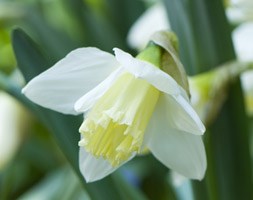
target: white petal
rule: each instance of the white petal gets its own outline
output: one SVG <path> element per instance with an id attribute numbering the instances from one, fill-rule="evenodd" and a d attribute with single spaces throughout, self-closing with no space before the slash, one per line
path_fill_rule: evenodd
<path id="1" fill-rule="evenodd" d="M 175 95 L 171 96 L 166 94 L 162 94 L 164 95 L 161 95 L 157 104 L 158 110 L 159 108 L 161 113 L 162 112 L 163 117 L 166 118 L 167 122 L 172 127 L 179 130 L 198 135 L 202 135 L 205 131 L 205 127 L 201 121 L 197 114 L 190 104 L 183 96 L 179 95 Z"/>
<path id="2" fill-rule="evenodd" d="M 163 104 L 159 104 L 159 102 L 152 116 L 149 124 L 145 132 L 143 145 L 150 149 L 156 158 L 161 161 L 164 165 L 189 178 L 198 179 L 202 179 L 204 175 L 206 168 L 206 156 L 204 146 L 202 141 L 201 136 L 190 134 L 186 132 L 176 129 L 172 128 L 168 122 L 167 109 L 164 109 Z M 184 126 L 184 123 L 181 125 Z"/>
<path id="3" fill-rule="evenodd" d="M 161 127 L 161 123 L 160 123 L 156 132 L 150 140 L 148 144 L 148 148 L 149 148 L 156 158 L 169 168 L 189 178 L 201 180 L 204 176 L 206 169 L 206 158 L 204 145 L 201 136 L 193 135 L 175 129 L 171 129 L 163 123 Z"/>
<path id="4" fill-rule="evenodd" d="M 112 167 L 112 165 L 107 161 L 101 158 L 98 158 L 98 159 L 91 155 L 92 154 L 87 153 L 83 147 L 80 147 L 79 150 L 79 167 L 82 174 L 87 182 L 91 182 L 99 180 L 103 178 L 111 173 L 117 169 L 117 168 Z"/>
<path id="5" fill-rule="evenodd" d="M 96 158 L 87 152 L 85 150 L 83 147 L 80 147 L 79 150 L 79 167 L 82 174 L 87 182 L 91 182 L 99 180 L 110 174 L 117 169 L 122 165 L 132 159 L 135 155 L 134 155 L 120 165 L 116 167 L 113 167 L 109 162 L 102 158 Z"/>
<path id="6" fill-rule="evenodd" d="M 104 95 L 104 94 L 110 87 L 114 82 L 124 71 L 124 69 L 120 67 L 112 73 L 103 81 L 93 89 L 87 93 L 78 100 L 75 105 L 75 110 L 78 112 L 85 112 L 91 108 L 100 97 Z"/>
<path id="7" fill-rule="evenodd" d="M 161 70 L 150 63 L 134 58 L 129 54 L 119 49 L 115 48 L 114 49 L 116 58 L 120 63 L 123 68 L 134 75 L 137 78 L 143 79 L 150 83 L 151 84 L 159 90 L 168 94 L 178 94 L 180 93 L 179 86 L 173 78 L 169 75 Z"/>
<path id="8" fill-rule="evenodd" d="M 116 60 L 113 55 L 102 51 L 96 48 L 89 47 L 87 48 L 83 48 L 77 49 L 68 54 L 67 56 L 58 62 L 51 68 L 36 77 L 29 82 L 22 92 L 31 100 L 40 105 L 44 107 L 48 108 L 67 114 L 77 114 L 74 108 L 74 104 L 82 95 L 86 93 L 92 89 L 106 78 L 110 73 L 116 69 L 119 64 Z"/>

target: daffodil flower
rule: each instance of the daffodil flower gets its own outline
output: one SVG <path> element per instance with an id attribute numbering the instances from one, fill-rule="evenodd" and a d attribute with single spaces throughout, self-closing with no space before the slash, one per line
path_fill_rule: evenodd
<path id="1" fill-rule="evenodd" d="M 32 101 L 42 106 L 67 114 L 84 114 L 84 121 L 79 130 L 81 134 L 79 157 L 80 170 L 87 182 L 99 180 L 112 172 L 138 154 L 148 149 L 156 158 L 169 168 L 187 177 L 195 179 L 202 179 L 206 169 L 206 158 L 204 146 L 201 136 L 204 132 L 205 128 L 198 116 L 191 106 L 186 92 L 170 75 L 161 70 L 157 59 L 147 58 L 141 54 L 135 58 L 129 54 L 117 48 L 114 49 L 115 56 L 93 47 L 75 49 L 74 50 L 48 70 L 31 80 L 22 91 Z M 160 57 L 159 51 L 154 51 L 152 55 Z"/>

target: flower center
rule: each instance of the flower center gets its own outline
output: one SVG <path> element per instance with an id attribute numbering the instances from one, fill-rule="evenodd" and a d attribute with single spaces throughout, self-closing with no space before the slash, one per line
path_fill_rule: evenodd
<path id="1" fill-rule="evenodd" d="M 82 135 L 82 138 L 78 145 L 84 147 L 86 151 L 98 158 L 101 157 L 109 161 L 112 166 L 117 166 L 132 156 L 141 151 L 142 142 L 145 130 L 152 114 L 158 99 L 160 92 L 146 81 L 145 80 L 137 79 L 130 73 L 124 73 L 119 77 L 108 91 L 104 94 L 87 115 L 79 130 Z"/>

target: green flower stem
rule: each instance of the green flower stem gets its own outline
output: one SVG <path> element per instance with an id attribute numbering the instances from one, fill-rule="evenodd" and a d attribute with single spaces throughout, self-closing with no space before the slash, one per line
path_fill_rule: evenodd
<path id="1" fill-rule="evenodd" d="M 230 87 L 228 97 L 216 120 L 206 133 L 205 139 L 208 163 L 208 169 L 204 180 L 200 182 L 193 182 L 193 187 L 196 200 L 197 199 L 223 200 L 252 199 L 252 177 L 249 146 L 249 133 L 247 119 L 245 113 L 242 93 L 238 77 Z M 221 64 L 235 59 L 235 55 L 232 43 L 230 29 L 227 22 L 221 0 L 190 0 L 186 1 L 180 0 L 164 0 L 167 8 L 172 28 L 178 35 L 180 44 L 179 49 L 182 60 L 188 73 L 192 75 L 212 69 Z"/>
<path id="2" fill-rule="evenodd" d="M 202 101 L 206 101 L 204 106 L 199 110 L 203 123 L 208 127 L 213 123 L 219 114 L 222 106 L 227 98 L 227 94 L 229 90 L 231 85 L 235 83 L 243 72 L 250 70 L 252 70 L 253 64 L 252 62 L 244 62 L 232 61 L 234 62 L 229 62 L 222 65 L 212 70 L 191 77 L 192 84 L 194 84 L 193 88 L 197 87 L 200 91 L 202 97 Z"/>
<path id="3" fill-rule="evenodd" d="M 138 54 L 136 58 L 138 58 L 138 59 L 146 61 L 153 64 L 154 65 L 159 68 L 161 68 L 162 49 L 161 48 L 161 47 L 151 42 L 145 49 Z"/>

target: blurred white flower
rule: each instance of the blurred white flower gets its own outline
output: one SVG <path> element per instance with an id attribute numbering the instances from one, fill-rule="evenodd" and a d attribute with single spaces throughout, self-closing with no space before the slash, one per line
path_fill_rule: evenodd
<path id="1" fill-rule="evenodd" d="M 253 1 L 251 0 L 230 0 L 229 5 L 226 10 L 226 13 L 229 20 L 233 23 L 235 23 L 235 24 L 253 20 L 253 11 L 252 13 L 253 5 Z"/>
<path id="2" fill-rule="evenodd" d="M 253 62 L 253 22 L 248 22 L 242 24 L 233 31 L 233 37 L 234 45 L 237 56 L 239 60 L 244 62 L 244 61 L 248 62 L 249 61 Z M 253 72 L 251 69 L 250 71 L 244 72 L 241 76 L 242 87 L 244 92 L 246 107 L 248 114 L 252 115 L 253 113 Z"/>
<path id="3" fill-rule="evenodd" d="M 31 80 L 23 90 L 24 94 L 34 102 L 45 107 L 67 114 L 85 113 L 84 121 L 80 128 L 81 133 L 79 163 L 81 172 L 88 182 L 98 180 L 106 176 L 144 150 L 149 149 L 155 157 L 168 167 L 187 177 L 195 179 L 202 179 L 206 169 L 206 162 L 205 151 L 201 136 L 204 132 L 205 128 L 190 104 L 185 91 L 171 76 L 159 69 L 161 52 L 159 47 L 149 47 L 135 58 L 119 49 L 114 48 L 115 56 L 92 47 L 74 50 L 48 70 Z"/>
<path id="4" fill-rule="evenodd" d="M 133 25 L 130 30 L 128 34 L 127 40 L 130 46 L 137 49 L 143 49 L 147 44 L 151 36 L 152 35 L 156 32 L 162 30 L 166 30 L 170 27 L 169 23 L 165 8 L 162 3 L 158 3 L 148 9 Z"/>
<path id="5" fill-rule="evenodd" d="M 4 92 L 0 92 L 0 170 L 4 168 L 11 160 L 16 153 L 22 140 L 23 133 L 27 116 L 27 115 L 24 108 L 14 99 L 10 96 Z"/>
<path id="6" fill-rule="evenodd" d="M 247 22 L 245 23 L 244 23 L 239 26 L 234 30 L 232 35 L 234 46 L 236 53 L 237 56 L 240 61 L 253 61 L 253 22 Z"/>

